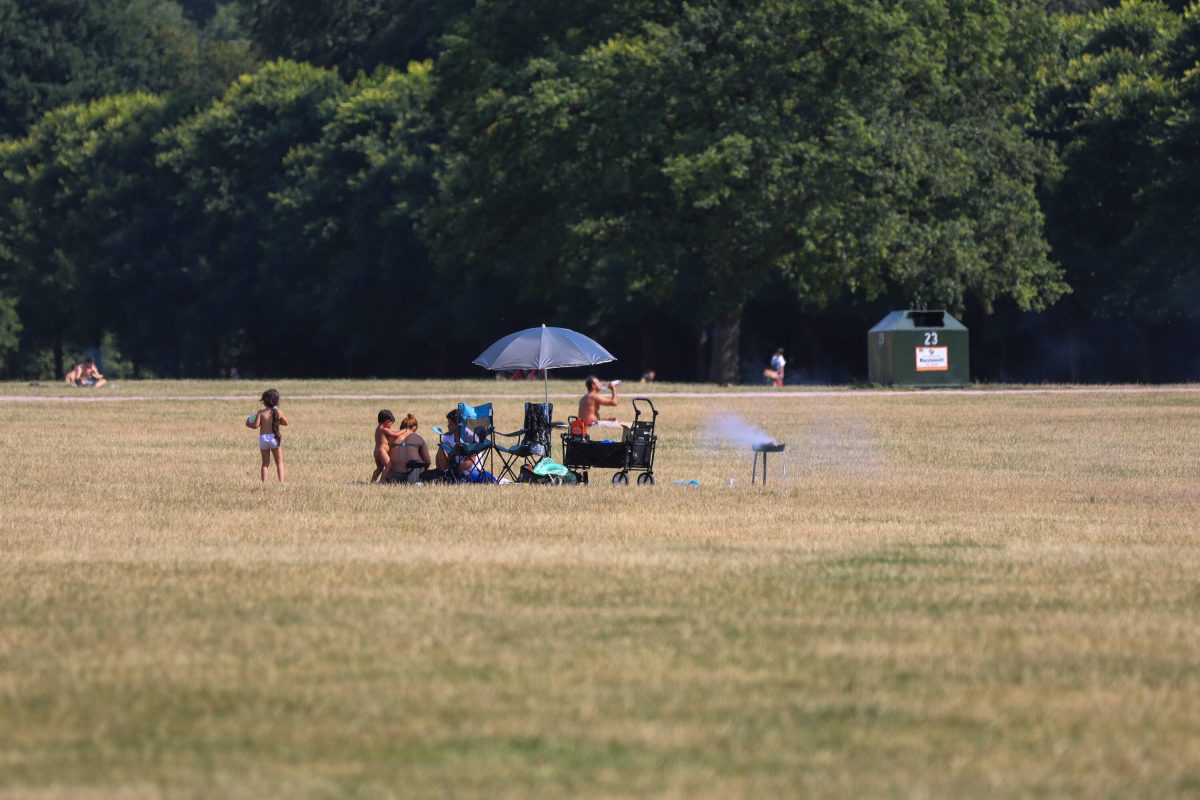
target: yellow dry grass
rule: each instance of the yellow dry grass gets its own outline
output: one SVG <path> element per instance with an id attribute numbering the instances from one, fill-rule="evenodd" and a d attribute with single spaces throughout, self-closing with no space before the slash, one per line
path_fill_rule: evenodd
<path id="1" fill-rule="evenodd" d="M 417 414 L 425 431 L 451 404 L 425 395 L 456 393 L 476 402 L 520 389 L 492 383 L 283 383 L 289 483 L 259 485 L 253 434 L 240 425 L 262 387 L 239 384 L 124 384 L 116 392 L 160 398 L 246 395 L 246 399 L 0 404 L 0 798 L 520 797 L 1173 796 L 1200 794 L 1200 490 L 1200 393 L 943 396 L 889 392 L 823 397 L 661 397 L 658 486 L 611 488 L 604 473 L 589 487 L 370 487 L 370 435 L 378 408 Z M 789 444 L 789 483 L 751 488 L 749 455 L 714 443 L 711 415 L 737 413 Z M 84 396 L 77 390 L 6 385 L 0 395 Z M 304 394 L 403 394 L 407 400 L 290 399 Z M 520 400 L 498 402 L 500 428 L 520 426 Z"/>

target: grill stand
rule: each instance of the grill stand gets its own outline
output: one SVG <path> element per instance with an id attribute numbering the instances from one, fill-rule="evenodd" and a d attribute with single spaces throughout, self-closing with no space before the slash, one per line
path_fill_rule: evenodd
<path id="1" fill-rule="evenodd" d="M 776 452 L 780 454 L 782 473 L 782 477 L 785 484 L 787 479 L 786 466 L 786 452 L 783 445 L 772 445 L 768 446 L 757 446 L 753 448 L 754 452 L 754 459 L 752 471 L 752 486 L 756 484 L 758 463 L 760 453 L 762 457 L 763 467 L 762 473 L 763 475 L 762 485 L 765 486 L 767 482 L 767 457 L 770 452 Z"/>

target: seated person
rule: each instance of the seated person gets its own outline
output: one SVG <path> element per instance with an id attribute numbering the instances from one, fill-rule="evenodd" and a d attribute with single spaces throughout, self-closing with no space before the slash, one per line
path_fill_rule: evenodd
<path id="1" fill-rule="evenodd" d="M 100 387 L 106 384 L 106 380 L 99 372 L 95 365 L 93 358 L 88 357 L 81 363 L 75 365 L 65 377 L 66 383 L 73 385 L 93 387 Z"/>
<path id="2" fill-rule="evenodd" d="M 588 377 L 585 381 L 587 392 L 579 401 L 578 417 L 574 423 L 571 432 L 586 436 L 589 429 L 594 426 L 607 427 L 622 427 L 615 416 L 601 419 L 599 413 L 600 406 L 617 406 L 619 402 L 617 395 L 617 387 L 621 381 L 612 381 L 607 388 L 610 393 L 608 397 L 604 397 L 601 393 L 603 385 L 595 375 Z"/>
<path id="3" fill-rule="evenodd" d="M 449 454 L 453 449 L 456 443 L 456 433 L 459 420 L 459 413 L 458 409 L 452 409 L 446 415 L 447 428 L 440 436 L 438 449 L 436 455 L 436 469 L 444 473 L 450 469 Z"/>
<path id="4" fill-rule="evenodd" d="M 457 443 L 456 435 L 461 422 L 459 409 L 453 409 L 445 415 L 449 427 L 440 437 L 436 460 L 437 471 L 447 474 L 451 471 L 451 455 Z M 477 467 L 478 454 L 462 457 L 457 463 L 459 474 L 454 478 L 473 482 L 497 482 L 495 478 L 484 469 Z M 478 435 L 467 426 L 463 428 L 462 441 L 472 443 L 479 442 Z"/>
<path id="5" fill-rule="evenodd" d="M 389 463 L 382 477 L 382 482 L 408 482 L 410 470 L 420 469 L 423 475 L 431 463 L 430 455 L 425 440 L 417 433 L 418 425 L 416 417 L 409 413 L 400 424 L 399 430 L 409 432 L 405 438 L 396 441 L 391 445 Z"/>

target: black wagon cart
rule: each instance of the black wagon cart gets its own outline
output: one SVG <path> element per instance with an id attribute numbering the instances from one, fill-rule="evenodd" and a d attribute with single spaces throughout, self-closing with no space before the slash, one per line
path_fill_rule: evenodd
<path id="1" fill-rule="evenodd" d="M 637 485 L 652 485 L 654 481 L 653 469 L 657 438 L 656 432 L 657 409 L 649 398 L 639 397 L 632 400 L 635 416 L 631 426 L 622 426 L 618 439 L 598 439 L 590 436 L 575 416 L 568 419 L 568 431 L 562 435 L 563 453 L 563 465 L 575 472 L 580 483 L 588 483 L 588 471 L 594 469 L 610 469 L 617 470 L 612 479 L 613 485 L 628 485 L 631 473 L 638 472 Z M 642 405 L 648 406 L 649 414 L 645 413 Z M 593 426 L 592 430 L 604 430 Z"/>

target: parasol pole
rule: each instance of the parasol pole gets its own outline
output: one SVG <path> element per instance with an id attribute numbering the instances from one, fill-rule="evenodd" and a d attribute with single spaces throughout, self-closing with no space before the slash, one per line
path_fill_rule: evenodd
<path id="1" fill-rule="evenodd" d="M 544 366 L 542 367 L 544 383 L 545 403 L 549 403 L 548 396 L 548 371 Z M 546 327 L 544 322 L 542 325 L 542 338 L 541 345 L 544 346 L 545 336 L 546 332 L 545 329 Z M 541 361 L 541 347 L 539 347 L 539 361 Z"/>

